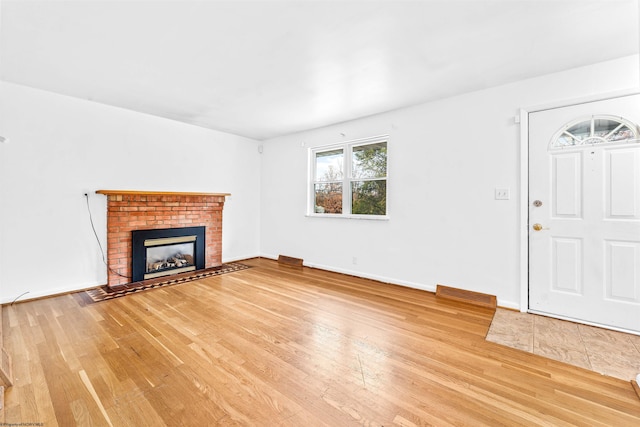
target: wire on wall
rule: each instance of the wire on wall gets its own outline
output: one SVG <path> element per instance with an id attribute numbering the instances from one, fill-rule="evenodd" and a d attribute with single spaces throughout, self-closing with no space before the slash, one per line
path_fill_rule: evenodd
<path id="1" fill-rule="evenodd" d="M 99 247 L 101 252 L 102 260 L 105 265 L 110 272 L 124 278 L 131 280 L 133 278 L 130 276 L 124 275 L 114 270 L 107 264 L 104 250 L 100 241 L 97 234 L 92 217 L 92 215 L 89 202 L 89 198 L 88 193 L 84 193 L 86 200 L 87 208 L 89 216 L 90 224 Z"/>

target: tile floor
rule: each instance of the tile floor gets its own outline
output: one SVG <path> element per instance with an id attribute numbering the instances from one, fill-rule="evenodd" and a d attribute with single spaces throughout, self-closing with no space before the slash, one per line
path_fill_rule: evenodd
<path id="1" fill-rule="evenodd" d="M 523 313 L 498 308 L 486 338 L 486 340 L 578 366 L 606 375 L 626 380 L 635 379 L 640 370 L 640 336 L 628 334 L 527 313 Z"/>

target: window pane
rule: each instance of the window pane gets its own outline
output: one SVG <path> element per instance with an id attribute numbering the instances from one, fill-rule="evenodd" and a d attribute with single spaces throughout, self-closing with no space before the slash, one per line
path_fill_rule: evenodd
<path id="1" fill-rule="evenodd" d="M 332 181 L 341 180 L 343 177 L 343 149 L 320 152 L 316 153 L 315 161 L 316 165 L 315 172 L 315 181 Z"/>
<path id="2" fill-rule="evenodd" d="M 619 141 L 629 139 L 633 139 L 634 135 L 631 129 L 630 129 L 626 126 L 622 126 L 622 127 L 612 134 L 608 139 L 610 141 Z"/>
<path id="3" fill-rule="evenodd" d="M 604 137 L 619 126 L 620 124 L 619 122 L 607 119 L 594 119 L 594 136 Z"/>
<path id="4" fill-rule="evenodd" d="M 351 183 L 352 195 L 352 213 L 355 214 L 382 215 L 386 215 L 386 180 L 372 180 L 370 181 L 354 181 Z"/>
<path id="5" fill-rule="evenodd" d="M 573 126 L 565 131 L 572 135 L 578 140 L 580 141 L 587 138 L 591 136 L 591 120 L 579 123 Z"/>
<path id="6" fill-rule="evenodd" d="M 577 141 L 571 136 L 567 134 L 562 134 L 556 141 L 555 146 L 558 147 L 572 146 L 577 144 L 576 143 Z"/>
<path id="7" fill-rule="evenodd" d="M 387 176 L 387 142 L 381 142 L 379 143 L 353 147 L 352 166 L 352 178 L 378 178 Z"/>
<path id="8" fill-rule="evenodd" d="M 337 214 L 342 214 L 342 183 L 328 183 L 326 184 L 314 184 L 315 200 L 314 213 Z"/>

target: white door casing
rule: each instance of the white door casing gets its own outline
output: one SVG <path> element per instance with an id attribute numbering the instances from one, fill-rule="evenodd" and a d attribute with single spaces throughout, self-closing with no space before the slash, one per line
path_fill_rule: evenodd
<path id="1" fill-rule="evenodd" d="M 601 115 L 623 118 L 635 123 L 640 123 L 640 94 L 536 112 L 529 115 L 529 311 L 640 333 L 640 142 L 625 140 L 609 142 L 593 139 L 582 145 L 569 145 L 562 147 L 551 147 L 552 138 L 568 123 Z M 534 230 L 534 224 L 540 224 L 541 230 Z"/>

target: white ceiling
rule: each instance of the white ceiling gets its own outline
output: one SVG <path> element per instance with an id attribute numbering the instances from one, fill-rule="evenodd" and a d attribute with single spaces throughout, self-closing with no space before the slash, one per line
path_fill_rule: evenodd
<path id="1" fill-rule="evenodd" d="M 3 80 L 262 140 L 535 76 L 638 53 L 638 0 L 545 0 L 301 1 L 148 1 L 46 1 L 2 0 L 0 32 L 1 76 Z"/>

